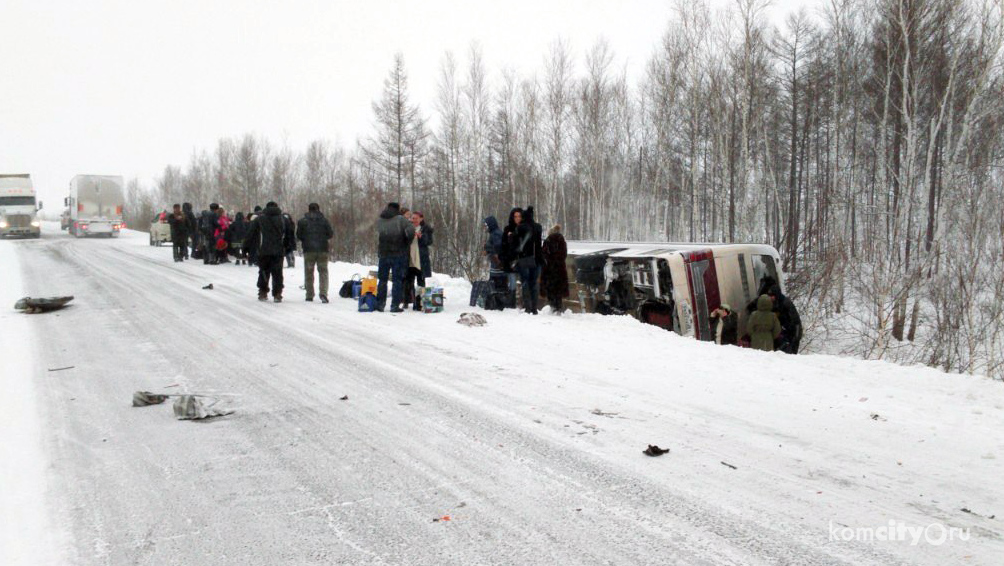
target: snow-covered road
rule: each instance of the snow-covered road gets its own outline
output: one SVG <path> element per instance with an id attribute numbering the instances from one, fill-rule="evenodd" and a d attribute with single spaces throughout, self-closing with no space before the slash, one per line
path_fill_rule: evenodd
<path id="1" fill-rule="evenodd" d="M 74 240 L 48 225 L 41 241 L 0 241 L 3 343 L 5 395 L 0 411 L 32 417 L 4 420 L 4 437 L 16 436 L 0 478 L 18 478 L 20 504 L 3 509 L 3 538 L 22 542 L 1 552 L 5 564 L 759 564 L 1002 564 L 1004 557 L 1004 386 L 985 379 L 826 356 L 790 357 L 699 343 L 623 318 L 577 315 L 558 317 L 486 312 L 488 326 L 472 329 L 455 323 L 467 303 L 463 282 L 448 280 L 446 313 L 361 314 L 337 294 L 338 284 L 360 268 L 333 264 L 331 305 L 302 302 L 302 269 L 287 269 L 287 303 L 258 303 L 254 268 L 172 263 L 170 247 L 149 248 L 145 234 L 130 232 L 115 240 Z M 129 406 L 136 390 L 222 394 L 233 415 L 205 422 L 175 421 L 169 404 L 142 408 Z M 9 310 L 17 291 L 29 295 L 74 294 L 73 306 L 55 314 L 25 315 Z M 672 450 L 656 459 L 640 453 L 650 443 Z M 938 533 L 963 528 L 941 545 Z"/>

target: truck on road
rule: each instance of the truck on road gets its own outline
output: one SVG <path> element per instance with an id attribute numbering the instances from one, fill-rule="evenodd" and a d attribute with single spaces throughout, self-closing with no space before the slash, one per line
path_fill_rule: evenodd
<path id="1" fill-rule="evenodd" d="M 124 193 L 123 177 L 119 176 L 101 175 L 76 175 L 70 182 L 69 195 L 64 201 L 69 211 L 68 226 L 69 233 L 77 238 L 93 235 L 111 237 L 117 237 L 125 226 L 123 219 Z"/>
<path id="2" fill-rule="evenodd" d="M 41 203 L 36 203 L 36 194 L 29 174 L 0 174 L 0 237 L 15 235 L 39 238 L 41 230 L 38 212 L 42 207 Z"/>

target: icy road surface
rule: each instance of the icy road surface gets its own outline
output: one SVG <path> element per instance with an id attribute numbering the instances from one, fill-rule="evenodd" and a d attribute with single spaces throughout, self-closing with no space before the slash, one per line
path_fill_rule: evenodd
<path id="1" fill-rule="evenodd" d="M 583 564 L 986 564 L 1004 564 L 1004 385 L 982 378 L 823 356 L 790 357 L 699 343 L 623 318 L 577 315 L 560 317 L 484 312 L 488 326 L 470 329 L 455 322 L 468 301 L 465 283 L 440 277 L 447 290 L 447 313 L 358 314 L 351 301 L 337 298 L 337 287 L 360 267 L 333 264 L 331 305 L 303 302 L 301 267 L 286 270 L 286 304 L 258 303 L 253 268 L 172 263 L 170 247 L 149 248 L 145 233 L 126 232 L 121 239 L 74 240 L 49 223 L 40 241 L 0 241 L 3 433 L 0 564 L 464 564 L 562 565 Z M 221 394 L 234 415 L 207 422 L 175 421 L 170 405 L 130 407 L 136 390 Z M 57 313 L 30 316 L 10 310 L 16 297 L 73 293 L 73 306 Z M 657 459 L 641 454 L 649 443 L 672 450 Z"/>

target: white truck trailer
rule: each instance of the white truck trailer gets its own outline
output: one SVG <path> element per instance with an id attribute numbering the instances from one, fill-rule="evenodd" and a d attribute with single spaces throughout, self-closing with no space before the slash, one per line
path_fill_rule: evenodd
<path id="1" fill-rule="evenodd" d="M 99 175 L 77 175 L 70 182 L 69 195 L 64 202 L 69 211 L 68 228 L 69 232 L 76 237 L 84 237 L 92 235 L 111 237 L 117 237 L 125 225 L 123 220 L 124 190 L 123 178 L 119 176 Z"/>
<path id="2" fill-rule="evenodd" d="M 29 174 L 0 174 L 0 237 L 17 236 L 40 237 L 40 221 L 38 217 L 38 212 L 42 207 L 41 203 L 36 203 L 36 195 Z"/>

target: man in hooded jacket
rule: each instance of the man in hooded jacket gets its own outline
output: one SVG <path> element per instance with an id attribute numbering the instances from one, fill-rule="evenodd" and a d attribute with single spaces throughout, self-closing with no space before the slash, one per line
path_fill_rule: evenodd
<path id="1" fill-rule="evenodd" d="M 269 280 L 271 279 L 273 299 L 276 303 L 282 302 L 283 280 L 283 263 L 287 251 L 295 240 L 294 228 L 283 216 L 280 207 L 274 202 L 269 202 L 261 214 L 252 221 L 247 236 L 247 241 L 253 242 L 258 258 L 259 275 L 258 279 L 259 301 L 266 301 L 269 293 Z"/>
<path id="2" fill-rule="evenodd" d="M 329 242 L 333 237 L 334 233 L 330 223 L 321 212 L 318 203 L 310 203 L 306 215 L 298 221 L 296 233 L 296 237 L 301 243 L 303 253 L 305 281 L 306 301 L 313 301 L 314 293 L 314 274 L 315 266 L 318 273 L 320 291 L 319 295 L 321 303 L 328 303 L 328 297 L 329 279 L 328 274 L 329 252 Z"/>
<path id="3" fill-rule="evenodd" d="M 400 204 L 391 201 L 380 215 L 377 222 L 378 242 L 378 289 L 376 310 L 382 312 L 386 306 L 388 277 L 393 279 L 391 312 L 402 312 L 404 278 L 408 263 L 408 256 L 411 243 L 415 235 L 415 227 L 400 214 Z"/>

